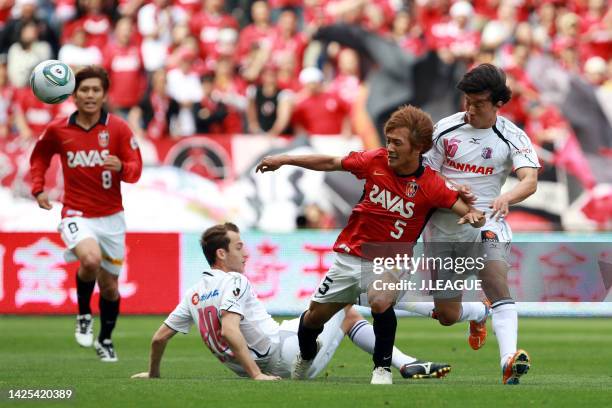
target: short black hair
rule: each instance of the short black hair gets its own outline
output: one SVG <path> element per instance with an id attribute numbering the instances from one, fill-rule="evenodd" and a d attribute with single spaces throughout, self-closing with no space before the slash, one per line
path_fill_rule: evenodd
<path id="1" fill-rule="evenodd" d="M 216 263 L 217 258 L 216 251 L 219 249 L 229 250 L 230 239 L 227 234 L 230 230 L 239 234 L 239 229 L 235 224 L 228 222 L 213 226 L 204 231 L 201 237 L 200 242 L 201 247 L 206 259 L 211 267 Z"/>
<path id="2" fill-rule="evenodd" d="M 75 94 L 79 87 L 81 82 L 87 79 L 92 78 L 100 78 L 104 92 L 106 93 L 109 89 L 110 83 L 107 71 L 103 68 L 99 66 L 95 65 L 90 65 L 79 69 L 75 75 Z"/>
<path id="3" fill-rule="evenodd" d="M 485 63 L 474 68 L 465 74 L 457 86 L 457 88 L 466 94 L 476 94 L 486 92 L 490 92 L 490 100 L 495 105 L 499 100 L 504 104 L 510 100 L 512 95 L 512 91 L 506 84 L 506 74 L 502 69 L 491 64 Z"/>

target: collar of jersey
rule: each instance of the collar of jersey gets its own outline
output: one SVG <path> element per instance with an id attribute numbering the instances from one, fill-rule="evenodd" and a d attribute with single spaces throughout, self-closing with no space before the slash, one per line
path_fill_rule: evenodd
<path id="1" fill-rule="evenodd" d="M 400 177 L 404 178 L 409 177 L 413 177 L 417 178 L 421 176 L 423 174 L 425 167 L 424 169 L 423 162 L 423 156 L 421 155 L 419 159 L 419 167 L 413 173 L 405 175 L 396 173 L 397 176 Z"/>
<path id="2" fill-rule="evenodd" d="M 98 122 L 88 129 L 86 129 L 79 125 L 76 121 L 76 119 L 78 111 L 73 112 L 70 116 L 68 122 L 70 125 L 74 125 L 88 132 L 97 126 L 98 124 L 105 125 L 107 120 L 108 114 L 109 113 L 102 109 L 100 117 Z"/>

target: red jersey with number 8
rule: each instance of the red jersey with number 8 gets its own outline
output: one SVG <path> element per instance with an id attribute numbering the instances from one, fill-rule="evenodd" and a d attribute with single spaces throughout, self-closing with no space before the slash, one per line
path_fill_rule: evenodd
<path id="1" fill-rule="evenodd" d="M 76 124 L 76 112 L 68 118 L 57 119 L 50 123 L 38 140 L 31 155 L 32 194 L 36 195 L 44 190 L 44 177 L 53 155 L 59 154 L 61 159 L 64 183 L 64 191 L 62 217 L 72 216 L 95 217 L 109 216 L 123 210 L 120 182 L 135 183 L 140 177 L 142 169 L 142 160 L 136 139 L 126 122 L 114 115 L 103 112 L 98 122 L 91 129 L 85 129 Z M 103 162 L 110 155 L 118 156 L 122 163 L 122 168 L 120 172 L 104 169 Z"/>
<path id="2" fill-rule="evenodd" d="M 422 164 L 414 174 L 402 176 L 395 174 L 388 163 L 388 154 L 385 148 L 361 152 L 352 152 L 342 159 L 342 167 L 360 179 L 365 179 L 364 193 L 360 201 L 354 208 L 346 226 L 341 232 L 334 246 L 334 251 L 364 258 L 362 251 L 362 244 L 397 243 L 415 243 L 435 208 L 451 208 L 458 199 L 458 193 L 447 187 L 445 181 L 434 171 Z"/>

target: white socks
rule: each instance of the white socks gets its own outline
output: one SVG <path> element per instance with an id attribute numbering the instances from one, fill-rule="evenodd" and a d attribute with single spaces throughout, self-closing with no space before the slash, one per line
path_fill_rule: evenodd
<path id="1" fill-rule="evenodd" d="M 498 341 L 501 360 L 500 363 L 502 370 L 507 359 L 516 353 L 517 349 L 518 323 L 518 318 L 516 306 L 511 299 L 506 299 L 495 302 L 492 306 L 491 312 L 492 318 L 492 326 Z"/>
<path id="2" fill-rule="evenodd" d="M 461 304 L 462 308 L 462 313 L 459 321 L 481 321 L 484 319 L 486 312 L 486 306 L 481 302 L 464 302 Z M 424 316 L 431 317 L 435 306 L 433 302 L 398 302 L 396 306 L 399 310 L 404 310 L 416 313 Z"/>
<path id="3" fill-rule="evenodd" d="M 479 322 L 483 320 L 486 314 L 486 307 L 484 303 L 480 302 L 464 302 L 460 305 L 462 305 L 462 313 L 459 321 L 475 321 Z"/>
<path id="4" fill-rule="evenodd" d="M 374 328 L 367 320 L 360 320 L 348 331 L 347 335 L 355 345 L 364 351 L 372 355 L 374 351 L 375 339 Z M 417 360 L 416 358 L 403 354 L 398 348 L 394 347 L 392 357 L 392 365 L 399 370 L 403 365 L 411 363 Z"/>
<path id="5" fill-rule="evenodd" d="M 427 317 L 431 317 L 434 309 L 434 302 L 398 302 L 395 307 L 395 308 L 399 310 L 403 310 L 419 314 Z"/>

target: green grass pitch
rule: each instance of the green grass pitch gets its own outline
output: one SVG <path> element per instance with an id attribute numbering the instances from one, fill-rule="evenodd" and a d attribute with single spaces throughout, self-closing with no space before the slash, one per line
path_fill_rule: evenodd
<path id="1" fill-rule="evenodd" d="M 73 339 L 74 317 L 24 317 L 0 316 L 0 389 L 19 388 L 73 388 L 76 396 L 70 401 L 46 402 L 0 401 L 0 406 L 146 407 L 323 407 L 489 407 L 595 407 L 612 406 L 612 320 L 606 319 L 520 318 L 520 345 L 531 353 L 532 369 L 519 386 L 501 386 L 497 344 L 493 334 L 481 351 L 471 351 L 466 342 L 466 325 L 442 327 L 432 320 L 423 318 L 399 318 L 396 345 L 407 353 L 425 359 L 452 363 L 453 369 L 449 377 L 439 380 L 403 380 L 396 370 L 393 386 L 370 386 L 371 358 L 345 339 L 325 372 L 314 381 L 263 383 L 237 378 L 217 361 L 205 347 L 195 329 L 187 336 L 177 334 L 167 348 L 162 365 L 162 380 L 130 380 L 130 375 L 147 369 L 150 337 L 163 319 L 159 316 L 121 317 L 113 338 L 119 358 L 117 364 L 103 364 L 98 361 L 93 349 L 80 349 Z"/>

